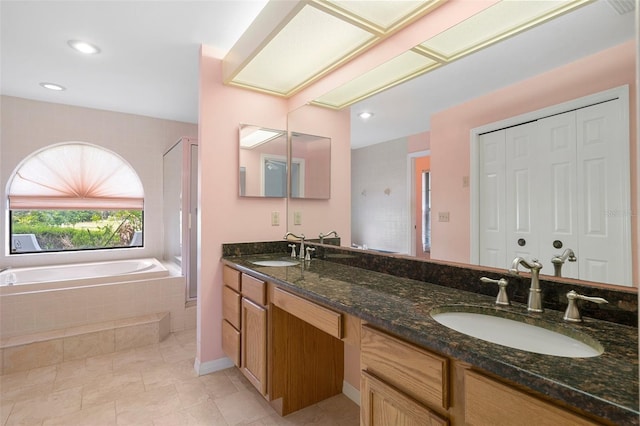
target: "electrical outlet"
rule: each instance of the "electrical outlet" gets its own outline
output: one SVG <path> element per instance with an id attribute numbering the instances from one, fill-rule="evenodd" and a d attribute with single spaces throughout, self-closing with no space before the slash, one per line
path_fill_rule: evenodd
<path id="1" fill-rule="evenodd" d="M 294 225 L 301 225 L 302 220 L 302 216 L 301 212 L 297 211 L 295 212 L 294 213 Z"/>
<path id="2" fill-rule="evenodd" d="M 275 211 L 277 212 L 271 212 L 271 225 L 274 226 L 279 226 L 279 212 Z"/>
<path id="3" fill-rule="evenodd" d="M 441 222 L 449 222 L 449 212 L 439 212 L 438 215 L 438 221 Z"/>

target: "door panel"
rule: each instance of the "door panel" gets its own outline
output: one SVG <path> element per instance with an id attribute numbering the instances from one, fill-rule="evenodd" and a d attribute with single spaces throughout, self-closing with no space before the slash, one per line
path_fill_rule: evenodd
<path id="1" fill-rule="evenodd" d="M 479 195 L 480 199 L 479 224 L 480 239 L 479 237 L 479 258 L 482 265 L 497 267 L 505 267 L 506 257 L 505 237 L 506 225 L 504 220 L 505 210 L 505 156 L 504 152 L 505 136 L 504 130 L 481 135 L 479 148 L 480 170 Z"/>
<path id="2" fill-rule="evenodd" d="M 622 120 L 620 99 L 591 106 L 577 111 L 577 153 L 578 163 L 577 170 L 578 182 L 583 187 L 579 189 L 578 206 L 582 216 L 580 223 L 581 252 L 579 258 L 580 278 L 588 280 L 631 285 L 630 230 L 629 172 L 623 165 L 628 164 L 628 141 L 621 137 Z"/>
<path id="3" fill-rule="evenodd" d="M 538 202 L 540 210 L 540 241 L 539 260 L 543 265 L 543 273 L 553 275 L 554 269 L 551 260 L 553 256 L 560 255 L 567 249 L 571 248 L 579 259 L 578 234 L 576 200 L 576 113 L 574 111 L 545 118 L 538 120 L 538 133 L 539 137 L 537 145 L 540 157 L 546 159 L 539 162 L 538 187 L 541 197 Z M 578 278 L 578 263 L 566 261 L 562 267 L 562 276 Z M 558 248 L 554 247 L 554 242 L 560 242 L 562 247 Z"/>

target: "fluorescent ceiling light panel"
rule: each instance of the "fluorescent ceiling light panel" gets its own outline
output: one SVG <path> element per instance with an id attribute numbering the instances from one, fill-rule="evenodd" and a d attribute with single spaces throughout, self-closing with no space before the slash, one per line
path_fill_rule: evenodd
<path id="1" fill-rule="evenodd" d="M 334 68 L 366 46 L 376 38 L 373 34 L 308 5 L 307 5 L 239 72 L 232 81 L 236 84 L 259 89 L 281 95 L 288 96 L 314 79 Z"/>
<path id="2" fill-rule="evenodd" d="M 434 60 L 413 51 L 408 51 L 387 62 L 314 100 L 313 104 L 338 109 L 350 105 L 374 94 L 438 67 L 440 64 Z"/>
<path id="3" fill-rule="evenodd" d="M 357 19 L 365 22 L 382 33 L 385 33 L 400 26 L 413 18 L 421 15 L 428 9 L 437 6 L 442 0 L 421 1 L 411 0 L 387 1 L 363 0 L 359 1 L 347 0 L 316 0 L 317 3 L 332 7 L 346 15 L 350 15 Z"/>
<path id="4" fill-rule="evenodd" d="M 540 1 L 504 0 L 422 43 L 420 47 L 432 52 L 437 57 L 441 57 L 451 61 L 532 27 L 589 2 L 590 0 L 548 0 Z"/>
<path id="5" fill-rule="evenodd" d="M 284 134 L 281 132 L 262 129 L 258 129 L 246 135 L 242 135 L 240 143 L 240 147 L 244 149 L 251 149 L 276 138 Z"/>

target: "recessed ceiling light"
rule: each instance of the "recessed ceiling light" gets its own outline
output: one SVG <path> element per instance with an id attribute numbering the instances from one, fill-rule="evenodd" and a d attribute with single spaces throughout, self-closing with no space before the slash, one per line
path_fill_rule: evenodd
<path id="1" fill-rule="evenodd" d="M 67 44 L 75 50 L 80 52 L 84 54 L 96 54 L 100 52 L 100 49 L 96 46 L 87 42 L 76 40 L 69 40 Z"/>
<path id="2" fill-rule="evenodd" d="M 361 112 L 359 115 L 360 118 L 364 120 L 366 120 L 372 117 L 374 114 L 370 112 Z"/>
<path id="3" fill-rule="evenodd" d="M 40 86 L 47 89 L 55 91 L 62 91 L 66 90 L 66 88 L 60 85 L 53 83 L 44 82 L 40 83 Z"/>

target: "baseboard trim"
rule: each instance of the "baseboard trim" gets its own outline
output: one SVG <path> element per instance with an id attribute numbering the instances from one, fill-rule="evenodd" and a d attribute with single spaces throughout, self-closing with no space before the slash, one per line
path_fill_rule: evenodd
<path id="1" fill-rule="evenodd" d="M 199 377 L 200 376 L 218 371 L 229 368 L 234 366 L 233 362 L 229 357 L 225 357 L 215 360 L 209 361 L 202 363 L 197 358 L 195 359 L 194 368 Z"/>
<path id="2" fill-rule="evenodd" d="M 355 403 L 359 406 L 360 406 L 360 391 L 346 381 L 343 381 L 343 387 L 342 391 L 344 395 Z"/>

